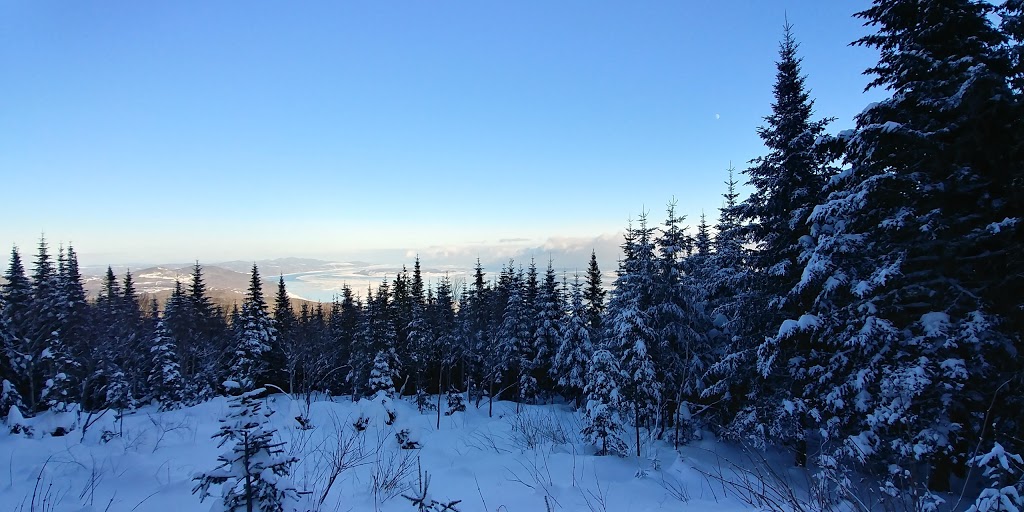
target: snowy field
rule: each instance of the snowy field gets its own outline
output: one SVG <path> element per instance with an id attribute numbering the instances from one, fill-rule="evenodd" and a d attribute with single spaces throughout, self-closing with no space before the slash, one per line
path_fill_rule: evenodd
<path id="1" fill-rule="evenodd" d="M 346 398 L 314 400 L 310 407 L 281 394 L 267 397 L 265 406 L 275 411 L 269 419 L 288 453 L 300 459 L 291 473 L 295 486 L 306 491 L 309 510 L 338 511 L 411 511 L 417 509 L 403 495 L 416 495 L 425 474 L 429 476 L 429 497 L 442 503 L 461 499 L 457 511 L 541 511 L 548 510 L 617 511 L 670 510 L 749 510 L 759 502 L 739 484 L 743 471 L 770 471 L 759 456 L 749 457 L 707 437 L 677 450 L 661 441 L 643 443 L 643 458 L 598 457 L 580 437 L 580 415 L 565 405 L 519 406 L 511 402 L 495 402 L 492 417 L 488 417 L 487 403 L 441 418 L 438 429 L 436 411 L 420 412 L 409 401 L 381 398 L 354 403 Z M 203 503 L 192 491 L 194 474 L 217 467 L 217 456 L 226 450 L 214 438 L 229 401 L 220 398 L 178 411 L 160 412 L 151 407 L 139 409 L 117 421 L 113 412 L 99 416 L 45 413 L 22 422 L 34 429 L 33 437 L 3 433 L 0 437 L 0 511 L 182 511 L 209 510 L 220 493 L 216 490 Z M 796 482 L 806 480 L 798 470 L 776 470 L 776 476 Z M 404 430 L 419 448 L 401 449 L 395 434 Z M 49 434 L 61 426 L 72 430 L 57 438 Z M 308 428 L 302 428 L 296 416 L 309 417 Z"/>

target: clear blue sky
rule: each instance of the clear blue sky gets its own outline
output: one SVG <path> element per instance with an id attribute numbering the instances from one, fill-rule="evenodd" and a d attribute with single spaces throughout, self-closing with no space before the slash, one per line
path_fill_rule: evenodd
<path id="1" fill-rule="evenodd" d="M 769 110 L 777 47 L 785 17 L 794 25 L 818 116 L 837 116 L 832 132 L 852 126 L 852 117 L 882 93 L 861 94 L 875 52 L 846 45 L 868 30 L 849 15 L 867 6 L 865 1 L 605 1 L 427 2 L 324 1 L 66 2 L 8 0 L 0 4 L 0 249 L 16 244 L 29 254 L 42 231 L 52 243 L 72 240 L 84 259 L 101 262 L 251 259 L 282 256 L 345 257 L 380 251 L 427 251 L 431 247 L 482 247 L 515 238 L 535 246 L 552 237 L 587 238 L 618 231 L 645 206 L 660 223 L 665 203 L 674 195 L 692 225 L 702 209 L 714 217 L 730 160 L 740 169 L 763 150 L 755 130 Z"/>

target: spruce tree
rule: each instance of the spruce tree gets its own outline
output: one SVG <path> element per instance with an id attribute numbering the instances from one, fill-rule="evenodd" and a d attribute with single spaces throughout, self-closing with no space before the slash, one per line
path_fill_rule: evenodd
<path id="1" fill-rule="evenodd" d="M 374 355 L 373 364 L 369 374 L 368 385 L 369 392 L 371 396 L 375 396 L 381 393 L 392 398 L 395 392 L 394 383 L 398 375 L 397 369 L 392 367 L 392 361 L 396 359 L 394 354 L 384 350 L 380 350 Z"/>
<path id="2" fill-rule="evenodd" d="M 38 381 L 34 381 L 35 361 L 28 349 L 27 337 L 29 330 L 29 313 L 31 305 L 31 284 L 27 276 L 17 247 L 13 247 L 9 264 L 4 275 L 5 281 L 0 287 L 0 299 L 3 306 L 0 312 L 5 330 L 5 335 L 3 339 L 4 366 L 10 373 L 9 377 L 19 395 L 29 397 L 28 408 L 22 412 L 30 415 L 35 409 L 36 386 Z"/>
<path id="3" fill-rule="evenodd" d="M 267 392 L 264 388 L 255 388 L 232 398 L 229 403 L 227 416 L 221 420 L 221 428 L 213 437 L 219 440 L 219 447 L 233 442 L 229 449 L 218 458 L 219 465 L 215 470 L 199 473 L 192 479 L 198 482 L 192 493 L 199 493 L 201 502 L 211 496 L 210 487 L 214 485 L 222 485 L 221 497 L 214 503 L 212 510 L 227 512 L 247 511 L 280 512 L 296 510 L 300 505 L 301 495 L 289 480 L 291 468 L 299 459 L 287 455 L 283 442 L 275 442 L 274 437 L 276 431 L 269 426 L 269 417 L 272 412 L 263 410 L 262 396 Z"/>
<path id="4" fill-rule="evenodd" d="M 571 288 L 569 313 L 563 321 L 563 326 L 560 331 L 561 337 L 552 368 L 552 376 L 565 394 L 566 398 L 573 400 L 578 407 L 581 403 L 582 394 L 589 377 L 587 366 L 594 351 L 590 336 L 590 331 L 588 323 L 588 310 L 584 303 L 579 276 L 577 273 Z"/>
<path id="5" fill-rule="evenodd" d="M 87 299 L 79 266 L 77 253 L 72 246 L 68 245 L 65 258 L 58 274 L 60 302 L 62 307 L 60 315 L 64 342 L 69 351 L 71 358 L 79 362 L 79 366 L 84 367 L 82 360 L 88 358 L 94 342 L 93 337 L 95 333 L 91 324 L 92 312 Z M 80 383 L 86 372 L 83 368 L 78 368 L 79 375 L 77 379 Z"/>
<path id="6" fill-rule="evenodd" d="M 605 301 L 606 292 L 602 286 L 602 276 L 596 256 L 596 251 L 592 250 L 586 277 L 586 288 L 584 297 L 587 307 L 588 324 L 592 333 L 600 333 L 602 328 L 601 323 L 606 306 Z"/>
<path id="7" fill-rule="evenodd" d="M 386 279 L 377 287 L 376 294 L 368 287 L 366 300 L 361 316 L 361 320 L 351 354 L 348 380 L 353 386 L 358 397 L 371 381 L 371 373 L 376 365 L 377 356 L 387 357 L 388 375 L 400 371 L 402 365 L 396 352 L 397 336 L 391 319 L 389 301 L 390 296 L 388 283 Z M 377 390 L 370 389 L 371 394 Z"/>
<path id="8" fill-rule="evenodd" d="M 699 256 L 708 256 L 711 254 L 712 242 L 708 225 L 706 220 L 706 216 L 702 211 L 694 241 L 695 254 Z"/>
<path id="9" fill-rule="evenodd" d="M 769 152 L 755 159 L 745 173 L 754 191 L 736 207 L 738 220 L 742 221 L 743 241 L 753 247 L 747 258 L 750 268 L 747 283 L 748 291 L 739 297 L 737 308 L 744 311 L 744 322 L 735 324 L 734 336 L 742 338 L 741 347 L 756 346 L 757 368 L 764 380 L 758 402 L 764 406 L 753 410 L 760 416 L 754 425 L 746 426 L 760 432 L 767 431 L 777 441 L 802 441 L 804 436 L 799 424 L 783 406 L 798 400 L 799 392 L 793 388 L 793 379 L 785 365 L 787 361 L 805 357 L 809 348 L 804 343 L 779 343 L 772 327 L 779 326 L 785 319 L 798 317 L 804 308 L 801 296 L 788 294 L 803 274 L 798 259 L 808 239 L 807 221 L 813 207 L 820 202 L 822 188 L 831 174 L 829 163 L 832 154 L 823 149 L 828 138 L 824 131 L 830 119 L 812 121 L 814 103 L 806 89 L 791 25 L 786 23 L 780 45 L 771 115 L 765 118 L 766 124 L 757 131 Z M 797 461 L 803 463 L 801 451 Z"/>
<path id="10" fill-rule="evenodd" d="M 267 358 L 269 370 L 273 382 L 277 382 L 291 392 L 296 391 L 296 372 L 300 364 L 300 360 L 307 355 L 307 347 L 313 341 L 309 338 L 297 339 L 295 329 L 296 319 L 286 287 L 283 275 L 280 275 L 274 305 L 273 316 L 277 330 L 277 337 Z"/>
<path id="11" fill-rule="evenodd" d="M 502 321 L 496 333 L 497 350 L 492 351 L 488 366 L 493 373 L 492 381 L 492 401 L 496 390 L 500 390 L 504 383 L 514 384 L 518 390 L 517 397 L 520 402 L 532 401 L 538 391 L 536 379 L 533 374 L 536 357 L 536 348 L 530 332 L 528 318 L 529 312 L 520 273 L 508 287 L 508 295 Z"/>
<path id="12" fill-rule="evenodd" d="M 671 391 L 672 395 L 664 397 L 671 402 L 663 411 L 677 428 L 681 417 L 689 417 L 689 404 L 700 403 L 704 385 L 703 376 L 715 356 L 709 341 L 710 321 L 707 317 L 694 277 L 688 273 L 685 256 L 691 252 L 692 243 L 682 223 L 684 219 L 676 215 L 674 201 L 667 206 L 667 216 L 657 243 L 659 250 L 657 261 L 658 278 L 656 284 L 654 301 L 651 309 L 652 327 L 657 333 L 656 356 L 662 368 L 662 379 L 666 392 Z"/>
<path id="13" fill-rule="evenodd" d="M 180 407 L 183 399 L 183 383 L 178 362 L 177 347 L 163 319 L 156 318 L 153 338 L 150 345 L 149 354 L 152 361 L 147 381 L 152 399 L 158 401 L 161 410 L 172 410 Z"/>
<path id="14" fill-rule="evenodd" d="M 750 334 L 760 327 L 750 321 L 744 306 L 750 290 L 749 252 L 743 245 L 744 227 L 739 218 L 734 168 L 730 167 L 719 215 L 714 242 L 714 252 L 706 259 L 698 258 L 696 263 L 703 265 L 695 268 L 701 281 L 698 285 L 700 295 L 714 327 L 716 342 L 713 351 L 718 355 L 704 375 L 706 388 L 702 391 L 702 399 L 720 404 L 714 421 L 723 427 L 719 433 L 732 438 L 740 438 L 762 447 L 767 441 L 764 430 L 757 428 L 767 420 L 758 408 L 766 404 L 761 400 L 764 380 L 749 370 L 756 364 L 756 346 L 763 340 Z"/>
<path id="15" fill-rule="evenodd" d="M 584 392 L 586 399 L 583 434 L 587 441 L 599 447 L 597 455 L 624 455 L 628 447 L 621 437 L 623 432 L 620 408 L 622 399 L 618 382 L 621 374 L 615 356 L 608 351 L 601 349 L 594 353 L 589 364 L 589 377 Z"/>
<path id="16" fill-rule="evenodd" d="M 38 363 L 32 363 L 38 395 L 35 408 L 42 406 L 54 410 L 65 410 L 79 398 L 75 378 L 78 374 L 78 365 L 61 337 L 61 319 L 62 301 L 59 278 L 49 254 L 45 238 L 40 238 L 32 279 L 32 292 L 29 313 L 29 327 L 25 339 L 28 351 Z"/>
<path id="17" fill-rule="evenodd" d="M 548 378 L 552 368 L 554 358 L 562 337 L 562 328 L 564 312 L 562 294 L 559 288 L 552 260 L 550 259 L 541 285 L 534 314 L 536 321 L 536 327 L 533 341 L 535 357 L 535 378 L 542 387 L 551 388 Z"/>
<path id="18" fill-rule="evenodd" d="M 183 376 L 188 383 L 190 400 L 201 400 L 209 398 L 222 389 L 221 384 L 225 377 L 235 352 L 234 346 L 241 324 L 232 322 L 236 332 L 229 332 L 223 313 L 212 301 L 204 279 L 202 266 L 197 262 L 193 265 L 183 310 L 187 317 L 187 336 L 180 337 L 176 334 L 183 356 L 181 361 Z"/>
<path id="19" fill-rule="evenodd" d="M 1020 280 L 1019 204 L 1008 199 L 1014 194 L 1012 182 L 1021 171 L 1019 106 L 1008 84 L 1002 39 L 989 17 L 992 5 L 962 0 L 920 2 L 880 0 L 858 15 L 879 31 L 857 42 L 880 50 L 880 61 L 868 71 L 875 77 L 870 86 L 890 89 L 894 95 L 859 114 L 856 132 L 848 139 L 848 169 L 830 182 L 827 199 L 810 216 L 814 244 L 805 251 L 803 276 L 791 292 L 814 298 L 806 313 L 781 325 L 778 339 L 806 338 L 813 350 L 793 367 L 804 397 L 815 397 L 807 406 L 807 418 L 828 417 L 821 430 L 834 445 L 833 456 L 913 476 L 913 481 L 934 491 L 948 490 L 950 470 L 960 469 L 979 448 L 983 454 L 995 440 L 984 433 L 1019 431 L 1021 424 L 1019 392 L 1004 392 L 998 388 L 1020 382 L 1019 343 L 1019 292 Z M 921 491 L 891 480 L 893 486 L 911 494 Z M 1002 411 L 984 420 L 971 411 Z M 1001 439 L 1011 452 L 1021 452 L 1007 437 Z"/>
<path id="20" fill-rule="evenodd" d="M 331 351 L 334 355 L 332 366 L 330 370 L 332 378 L 327 384 L 333 388 L 351 390 L 351 387 L 344 384 L 344 378 L 351 374 L 335 370 L 356 360 L 355 356 L 358 348 L 359 330 L 362 323 L 363 308 L 349 286 L 343 285 L 342 290 L 338 317 L 332 316 L 331 321 L 332 327 L 333 347 Z M 354 379 L 349 381 L 354 384 Z"/>
<path id="21" fill-rule="evenodd" d="M 481 399 L 483 392 L 482 384 L 487 380 L 486 376 L 487 370 L 484 365 L 485 354 L 492 346 L 489 325 L 489 304 L 491 300 L 492 290 L 487 284 L 481 263 L 478 257 L 474 270 L 472 285 L 467 287 L 465 295 L 460 301 L 459 312 L 464 349 L 463 368 L 464 388 L 471 398 Z"/>
<path id="22" fill-rule="evenodd" d="M 278 334 L 274 322 L 269 313 L 267 304 L 263 296 L 262 284 L 256 264 L 253 264 L 249 286 L 238 320 L 239 324 L 228 377 L 229 381 L 233 381 L 243 393 L 255 389 L 258 383 L 266 382 L 270 369 L 267 363 L 267 356 Z"/>
<path id="23" fill-rule="evenodd" d="M 603 341 L 619 358 L 618 365 L 622 373 L 621 396 L 623 411 L 630 414 L 635 429 L 637 454 L 640 455 L 640 428 L 651 428 L 662 404 L 663 383 L 657 377 L 656 358 L 653 352 L 657 350 L 658 334 L 652 327 L 651 311 L 655 296 L 656 271 L 653 239 L 653 228 L 648 227 L 646 214 L 641 214 L 638 228 L 628 227 L 623 246 L 624 257 L 608 307 L 608 313 L 604 325 Z"/>

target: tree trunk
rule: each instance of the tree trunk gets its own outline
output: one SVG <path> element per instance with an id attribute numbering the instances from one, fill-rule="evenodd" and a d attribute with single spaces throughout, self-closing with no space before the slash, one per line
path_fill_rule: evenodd
<path id="1" fill-rule="evenodd" d="M 639 408 L 635 406 L 635 422 L 636 444 L 636 449 L 638 459 L 641 455 L 640 436 L 640 431 Z"/>
<path id="2" fill-rule="evenodd" d="M 796 445 L 796 466 L 803 468 L 807 466 L 807 450 L 808 448 L 806 436 L 806 432 L 802 432 L 800 439 L 797 440 Z"/>
<path id="3" fill-rule="evenodd" d="M 674 425 L 674 447 L 677 451 L 679 447 L 679 428 L 681 405 L 682 401 L 680 399 L 677 404 Z"/>

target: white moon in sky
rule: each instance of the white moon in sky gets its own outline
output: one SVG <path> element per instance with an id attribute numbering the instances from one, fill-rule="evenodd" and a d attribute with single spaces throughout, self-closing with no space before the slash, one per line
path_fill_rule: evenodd
<path id="1" fill-rule="evenodd" d="M 720 114 L 716 113 L 715 115 L 715 119 L 717 120 L 720 119 Z"/>

